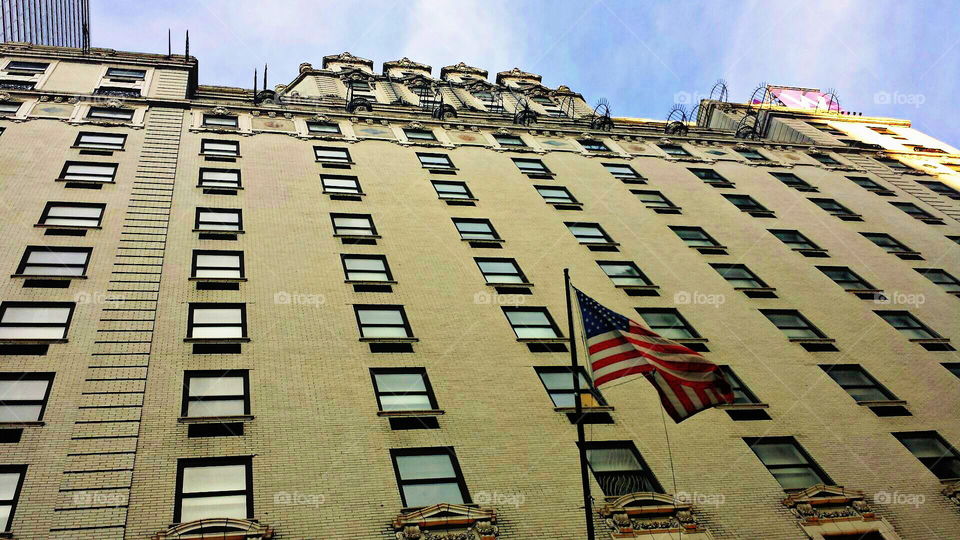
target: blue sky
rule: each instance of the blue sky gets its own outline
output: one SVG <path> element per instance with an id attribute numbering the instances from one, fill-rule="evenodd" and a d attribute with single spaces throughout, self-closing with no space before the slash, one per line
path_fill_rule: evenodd
<path id="1" fill-rule="evenodd" d="M 746 101 L 759 83 L 836 89 L 844 109 L 870 115 L 906 118 L 922 131 L 956 146 L 960 143 L 960 4 L 955 1 L 896 2 L 892 1 L 647 1 L 587 0 L 439 1 L 431 0 L 381 1 L 229 0 L 142 2 L 92 0 L 92 45 L 141 52 L 166 52 L 167 28 L 174 31 L 174 52 L 183 53 L 183 30 L 191 31 L 191 53 L 200 60 L 200 83 L 250 87 L 254 68 L 269 62 L 270 86 L 292 80 L 301 61 L 320 66 L 322 56 L 347 51 L 374 60 L 378 72 L 381 62 L 406 57 L 432 65 L 437 76 L 441 67 L 463 61 L 494 73 L 516 67 L 543 75 L 544 84 L 554 87 L 562 83 L 583 94 L 591 104 L 603 97 L 610 102 L 614 115 L 663 119 L 675 102 L 706 95 L 717 78 L 727 80 L 732 101 Z"/>

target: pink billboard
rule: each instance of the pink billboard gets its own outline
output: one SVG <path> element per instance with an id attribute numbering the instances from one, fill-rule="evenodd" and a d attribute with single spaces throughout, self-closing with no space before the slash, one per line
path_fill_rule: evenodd
<path id="1" fill-rule="evenodd" d="M 818 89 L 809 89 L 790 87 L 768 86 L 768 89 L 775 105 L 780 105 L 791 108 L 812 109 L 841 111 L 839 102 L 835 101 L 831 95 L 822 92 Z"/>

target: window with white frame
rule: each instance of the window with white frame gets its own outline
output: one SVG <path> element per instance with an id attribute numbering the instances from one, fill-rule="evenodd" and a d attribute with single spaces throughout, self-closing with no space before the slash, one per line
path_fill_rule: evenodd
<path id="1" fill-rule="evenodd" d="M 17 268 L 16 274 L 25 276 L 76 277 L 85 275 L 93 248 L 80 247 L 28 246 L 25 251 Z"/>
<path id="2" fill-rule="evenodd" d="M 340 135 L 341 132 L 339 124 L 329 122 L 307 121 L 307 127 L 308 133 L 315 134 Z"/>
<path id="3" fill-rule="evenodd" d="M 100 227 L 105 208 L 105 204 L 89 203 L 47 202 L 38 224 L 50 226 L 85 227 Z"/>
<path id="4" fill-rule="evenodd" d="M 518 339 L 558 339 L 563 337 L 547 309 L 542 307 L 510 307 L 504 306 L 502 309 Z"/>
<path id="5" fill-rule="evenodd" d="M 0 422 L 34 422 L 41 421 L 49 396 L 55 373 L 25 373 L 9 372 L 0 374 Z"/>
<path id="6" fill-rule="evenodd" d="M 250 398 L 248 374 L 247 370 L 198 370 L 184 372 L 184 390 L 181 416 L 188 417 L 215 417 L 238 416 L 250 414 Z"/>
<path id="7" fill-rule="evenodd" d="M 589 223 L 567 222 L 565 224 L 571 232 L 581 244 L 608 244 L 613 243 L 612 237 L 608 236 L 600 225 L 595 223 Z"/>
<path id="8" fill-rule="evenodd" d="M 354 307 L 361 338 L 390 339 L 401 339 L 412 338 L 413 334 L 403 306 L 395 305 L 355 305 Z"/>
<path id="9" fill-rule="evenodd" d="M 191 275 L 195 278 L 224 278 L 239 279 L 244 278 L 244 259 L 242 251 L 211 250 L 193 250 L 192 268 Z"/>
<path id="10" fill-rule="evenodd" d="M 121 108 L 101 107 L 92 106 L 87 113 L 87 119 L 97 119 L 117 121 L 129 121 L 133 119 L 134 113 L 132 109 Z"/>
<path id="11" fill-rule="evenodd" d="M 189 305 L 188 328 L 187 337 L 193 339 L 235 339 L 246 338 L 247 332 L 245 304 L 237 303 L 192 303 Z"/>
<path id="12" fill-rule="evenodd" d="M 208 208 L 197 208 L 196 212 L 195 229 L 203 231 L 214 231 L 235 232 L 242 231 L 242 211 L 238 209 Z"/>
<path id="13" fill-rule="evenodd" d="M 377 232 L 372 217 L 366 214 L 331 214 L 331 217 L 334 229 L 334 234 L 338 236 L 376 236 Z"/>
<path id="14" fill-rule="evenodd" d="M 9 531 L 11 527 L 27 468 L 27 465 L 0 465 L 0 525 L 3 531 Z"/>
<path id="15" fill-rule="evenodd" d="M 198 520 L 221 518 L 248 519 L 253 518 L 252 466 L 250 457 L 236 457 L 232 458 L 195 458 L 178 460 L 176 499 L 173 522 L 182 523 Z"/>
<path id="16" fill-rule="evenodd" d="M 314 151 L 317 162 L 327 163 L 350 164 L 352 161 L 349 151 L 345 148 L 335 147 L 325 147 L 315 146 Z"/>
<path id="17" fill-rule="evenodd" d="M 64 166 L 60 175 L 60 179 L 69 182 L 110 183 L 114 183 L 118 165 L 114 163 L 74 162 L 67 162 Z"/>
<path id="18" fill-rule="evenodd" d="M 385 256 L 381 255 L 370 255 L 342 254 L 341 256 L 345 277 L 347 281 L 366 282 L 391 282 L 393 279 Z"/>
<path id="19" fill-rule="evenodd" d="M 472 200 L 475 198 L 466 183 L 462 182 L 446 181 L 432 180 L 431 182 L 440 199 L 451 199 Z"/>
<path id="20" fill-rule="evenodd" d="M 74 147 L 83 148 L 105 150 L 123 150 L 127 136 L 123 134 L 109 133 L 79 132 Z"/>
<path id="21" fill-rule="evenodd" d="M 204 127 L 225 128 L 238 128 L 238 116 L 226 115 L 204 114 L 202 118 L 202 124 Z"/>
<path id="22" fill-rule="evenodd" d="M 0 303 L 0 340 L 62 340 L 66 338 L 76 303 L 56 302 L 18 302 L 8 301 Z"/>
<path id="23" fill-rule="evenodd" d="M 204 139 L 201 142 L 201 153 L 205 155 L 220 156 L 238 157 L 240 153 L 239 146 L 239 141 Z"/>
<path id="24" fill-rule="evenodd" d="M 199 187 L 210 188 L 228 188 L 237 189 L 241 187 L 241 171 L 238 169 L 228 169 L 200 168 Z"/>
<path id="25" fill-rule="evenodd" d="M 348 194 L 359 195 L 363 193 L 357 176 L 331 175 L 320 175 L 324 194 Z"/>

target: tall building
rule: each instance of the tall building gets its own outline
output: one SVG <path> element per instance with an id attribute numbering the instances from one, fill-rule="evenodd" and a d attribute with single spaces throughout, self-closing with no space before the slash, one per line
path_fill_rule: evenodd
<path id="1" fill-rule="evenodd" d="M 546 88 L 539 76 L 516 69 L 495 74 L 461 63 L 438 70 L 405 58 L 382 65 L 345 53 L 304 64 L 290 84 L 258 90 L 201 85 L 194 58 L 16 44 L 0 47 L 0 85 L 16 80 L 0 94 L 0 259 L 6 267 L 0 288 L 0 523 L 16 539 L 582 539 L 586 537 L 572 391 L 567 320 L 562 268 L 569 268 L 574 285 L 598 302 L 700 352 L 724 368 L 736 389 L 736 402 L 676 424 L 664 417 L 656 392 L 642 379 L 583 389 L 590 481 L 597 539 L 945 539 L 960 537 L 960 361 L 953 345 L 960 339 L 960 151 L 911 128 L 908 121 L 846 113 L 812 90 L 771 87 L 746 104 L 711 98 L 673 122 L 614 117 L 567 87 Z M 817 95 L 815 107 L 789 101 L 789 92 Z"/>
<path id="2" fill-rule="evenodd" d="M 20 42 L 34 44 L 81 48 L 85 49 L 89 47 L 89 25 L 90 19 L 89 0 L 0 0 L 0 42 Z"/>

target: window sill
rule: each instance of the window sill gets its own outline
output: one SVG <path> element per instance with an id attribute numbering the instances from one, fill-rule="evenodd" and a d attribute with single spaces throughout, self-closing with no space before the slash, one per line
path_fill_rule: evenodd
<path id="1" fill-rule="evenodd" d="M 714 406 L 719 409 L 730 410 L 750 410 L 769 409 L 769 404 L 760 402 L 762 403 L 750 403 L 728 404 L 721 404 Z"/>
<path id="2" fill-rule="evenodd" d="M 495 239 L 468 238 L 460 238 L 464 242 L 480 242 L 478 243 L 500 244 L 505 243 L 505 240 L 499 238 Z"/>
<path id="3" fill-rule="evenodd" d="M 107 181 L 101 181 L 79 180 L 74 180 L 62 178 L 56 178 L 55 181 L 58 182 L 75 184 L 94 185 L 98 186 L 115 184 L 115 180 Z"/>
<path id="4" fill-rule="evenodd" d="M 229 191 L 236 191 L 245 189 L 241 186 L 216 186 L 199 184 L 195 187 L 206 189 L 211 189 Z"/>
<path id="5" fill-rule="evenodd" d="M 438 197 L 439 200 L 447 202 L 448 204 L 452 203 L 463 202 L 477 202 L 480 200 L 477 198 L 468 198 Z"/>
<path id="6" fill-rule="evenodd" d="M 18 344 L 16 345 L 35 344 L 41 345 L 46 344 L 58 344 L 67 343 L 68 339 L 12 339 L 8 338 L 6 339 L 0 339 L 0 344 Z"/>
<path id="7" fill-rule="evenodd" d="M 401 338 L 373 338 L 361 337 L 358 341 L 365 343 L 415 343 L 419 342 L 419 339 L 415 337 Z"/>
<path id="8" fill-rule="evenodd" d="M 914 218 L 924 223 L 934 225 L 944 225 L 944 221 L 938 218 Z"/>
<path id="9" fill-rule="evenodd" d="M 6 422 L 0 422 L 0 429 L 14 428 L 41 427 L 45 425 L 45 422 L 41 421 L 10 421 Z"/>
<path id="10" fill-rule="evenodd" d="M 196 343 L 219 344 L 225 344 L 246 343 L 251 341 L 251 338 L 247 337 L 229 338 L 200 338 L 186 337 L 183 341 L 187 343 Z"/>
<path id="11" fill-rule="evenodd" d="M 667 207 L 649 206 L 645 206 L 645 208 L 651 209 L 655 211 L 656 213 L 661 214 L 681 214 L 682 212 L 681 207 Z"/>
<path id="12" fill-rule="evenodd" d="M 196 155 L 207 158 L 240 158 L 243 157 L 239 154 L 223 154 L 205 153 L 201 152 Z"/>
<path id="13" fill-rule="evenodd" d="M 345 280 L 344 283 L 354 285 L 389 285 L 398 284 L 398 281 L 394 280 L 378 280 L 374 281 L 366 280 Z"/>
<path id="14" fill-rule="evenodd" d="M 223 423 L 226 422 L 249 422 L 256 418 L 252 415 L 234 415 L 232 416 L 222 416 L 200 417 L 186 417 L 182 416 L 177 419 L 178 423 L 191 424 Z"/>
<path id="15" fill-rule="evenodd" d="M 549 204 L 555 208 L 559 210 L 582 210 L 583 206 L 583 203 L 577 202 L 559 203 L 551 202 L 547 204 Z"/>
<path id="16" fill-rule="evenodd" d="M 244 277 L 239 278 L 213 277 L 191 277 L 187 280 L 198 282 L 215 282 L 224 283 L 245 282 L 249 280 Z"/>
<path id="17" fill-rule="evenodd" d="M 580 244 L 589 248 L 596 247 L 617 247 L 621 244 L 617 242 L 580 242 Z"/>
<path id="18" fill-rule="evenodd" d="M 743 212 L 747 213 L 753 217 L 762 218 L 772 218 L 776 217 L 774 211 L 752 211 L 744 210 Z"/>
<path id="19" fill-rule="evenodd" d="M 725 255 L 727 254 L 727 246 L 689 246 L 693 249 L 695 249 L 702 254 L 708 255 L 712 254 Z"/>
<path id="20" fill-rule="evenodd" d="M 323 160 L 317 159 L 316 162 L 326 165 L 339 165 L 348 166 L 356 165 L 356 162 L 350 161 Z"/>
<path id="21" fill-rule="evenodd" d="M 581 408 L 583 412 L 612 412 L 616 409 L 612 406 L 584 406 Z M 554 407 L 555 412 L 568 414 L 571 413 L 576 413 L 576 407 Z"/>
<path id="22" fill-rule="evenodd" d="M 536 179 L 551 180 L 555 178 L 555 175 L 552 173 L 527 173 L 520 171 L 530 179 Z"/>
<path id="23" fill-rule="evenodd" d="M 116 152 L 122 152 L 126 150 L 123 148 L 102 148 L 90 147 L 78 146 L 74 145 L 69 148 L 83 151 L 83 150 L 109 153 Z"/>
<path id="24" fill-rule="evenodd" d="M 804 344 L 802 343 L 819 344 L 831 344 L 836 343 L 836 340 L 831 338 L 788 338 L 789 342 L 793 343 L 797 343 Z"/>
<path id="25" fill-rule="evenodd" d="M 876 194 L 880 196 L 893 196 L 896 194 L 892 191 L 890 190 L 867 190 L 869 191 Z"/>
<path id="26" fill-rule="evenodd" d="M 566 338 L 517 338 L 517 341 L 521 343 L 543 343 L 547 344 L 554 343 L 561 343 L 566 344 L 569 340 Z"/>
<path id="27" fill-rule="evenodd" d="M 333 237 L 338 238 L 358 240 L 363 239 L 380 239 L 383 237 L 380 235 L 348 235 L 334 234 Z"/>
<path id="28" fill-rule="evenodd" d="M 734 287 L 734 290 L 744 293 L 747 297 L 754 298 L 776 298 L 776 288 L 770 287 Z"/>
<path id="29" fill-rule="evenodd" d="M 828 251 L 823 249 L 816 249 L 794 248 L 793 251 L 797 252 L 807 257 L 828 257 Z"/>
<path id="30" fill-rule="evenodd" d="M 831 214 L 835 217 L 841 220 L 848 221 L 863 221 L 862 216 L 857 214 Z"/>
<path id="31" fill-rule="evenodd" d="M 904 400 L 866 400 L 862 401 L 856 401 L 857 405 L 866 407 L 885 406 L 903 406 L 908 403 Z"/>
<path id="32" fill-rule="evenodd" d="M 500 283 L 496 282 L 486 282 L 485 285 L 492 287 L 507 287 L 526 288 L 530 288 L 534 287 L 534 283 L 524 282 L 504 282 Z"/>
<path id="33" fill-rule="evenodd" d="M 885 298 L 882 290 L 876 289 L 844 289 L 849 293 L 861 299 L 870 300 L 881 303 Z"/>
<path id="34" fill-rule="evenodd" d="M 950 338 L 915 338 L 907 340 L 912 343 L 925 344 L 945 344 L 950 343 Z"/>
<path id="35" fill-rule="evenodd" d="M 88 279 L 88 276 L 84 275 L 80 276 L 71 276 L 49 275 L 23 274 L 13 274 L 9 277 L 17 279 L 40 279 L 45 280 L 68 281 L 75 279 Z"/>
<path id="36" fill-rule="evenodd" d="M 441 168 L 433 167 L 422 166 L 423 169 L 425 169 L 432 174 L 456 174 L 459 169 L 455 167 L 445 167 Z"/>
<path id="37" fill-rule="evenodd" d="M 889 253 L 894 255 L 902 259 L 907 260 L 923 260 L 920 252 L 908 251 L 892 251 L 887 253 Z"/>
<path id="38" fill-rule="evenodd" d="M 660 287 L 655 285 L 635 285 L 615 284 L 615 288 L 620 289 L 628 290 L 645 291 L 656 291 L 660 289 Z"/>
<path id="39" fill-rule="evenodd" d="M 226 235 L 227 234 L 243 234 L 246 232 L 242 230 L 231 230 L 209 229 L 193 229 L 192 232 L 203 233 L 222 234 Z"/>
<path id="40" fill-rule="evenodd" d="M 393 411 L 378 411 L 377 416 L 382 417 L 410 417 L 433 416 L 445 415 L 445 411 L 440 409 L 428 409 L 426 410 L 415 410 Z"/>
<path id="41" fill-rule="evenodd" d="M 731 182 L 705 182 L 705 184 L 715 188 L 734 188 L 735 184 Z"/>
<path id="42" fill-rule="evenodd" d="M 89 226 L 67 225 L 63 225 L 41 224 L 39 223 L 34 225 L 35 228 L 59 229 L 80 230 L 86 230 L 88 229 L 99 230 L 103 228 L 100 226 Z"/>

